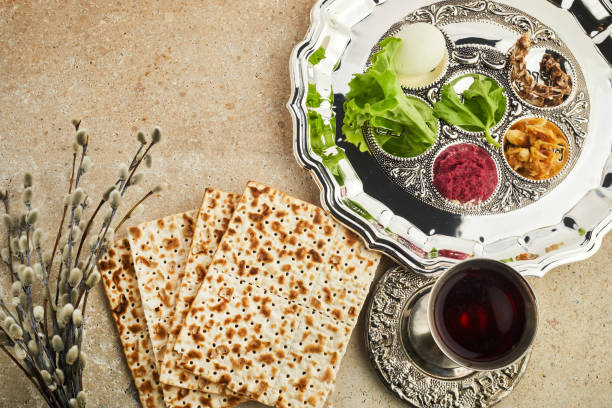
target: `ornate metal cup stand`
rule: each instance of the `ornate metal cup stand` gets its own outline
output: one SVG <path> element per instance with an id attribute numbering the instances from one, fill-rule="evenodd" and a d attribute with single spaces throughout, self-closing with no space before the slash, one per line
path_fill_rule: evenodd
<path id="1" fill-rule="evenodd" d="M 525 370 L 529 359 L 529 353 L 519 361 L 502 369 L 490 371 L 472 371 L 466 368 L 459 367 L 438 350 L 430 334 L 417 330 L 424 325 L 418 320 L 427 314 L 422 311 L 427 308 L 428 295 L 436 279 L 412 272 L 404 267 L 394 267 L 387 271 L 376 286 L 367 309 L 366 322 L 366 343 L 371 361 L 384 384 L 395 394 L 415 407 L 422 408 L 430 407 L 477 408 L 489 407 L 504 398 L 517 384 Z"/>

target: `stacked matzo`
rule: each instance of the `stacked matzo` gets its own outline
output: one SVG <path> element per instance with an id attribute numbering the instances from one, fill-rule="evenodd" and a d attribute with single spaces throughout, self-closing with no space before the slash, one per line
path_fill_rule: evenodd
<path id="1" fill-rule="evenodd" d="M 194 235 L 199 237 L 209 235 L 197 230 L 198 227 L 208 228 L 204 220 L 212 220 L 212 225 L 216 225 L 215 218 L 221 218 L 221 223 L 232 214 L 223 214 L 221 205 L 216 212 L 207 207 L 213 196 L 227 194 L 207 189 L 204 195 L 201 211 L 178 214 L 130 228 L 129 235 L 140 293 L 143 300 L 144 310 L 159 371 L 163 371 L 163 361 L 167 350 L 166 346 L 171 334 L 170 324 L 174 311 Z M 227 393 L 223 385 L 213 384 L 191 373 L 177 372 L 180 382 L 161 381 L 169 385 L 177 385 L 182 388 L 164 386 L 164 399 L 168 407 L 182 407 L 189 403 L 195 406 L 202 405 L 202 399 L 212 408 L 224 408 L 233 406 L 242 401 L 238 398 L 225 398 Z M 204 392 L 189 392 L 189 390 L 199 390 Z"/>
<path id="2" fill-rule="evenodd" d="M 367 251 L 352 233 L 337 224 L 316 207 L 291 198 L 260 184 L 250 182 L 243 197 L 207 188 L 199 211 L 179 214 L 130 228 L 130 241 L 120 240 L 100 263 L 106 290 L 143 406 L 165 406 L 172 408 L 199 407 L 221 408 L 235 406 L 247 397 L 275 406 L 322 406 L 333 385 L 335 376 L 376 267 L 378 256 Z M 139 316 L 137 324 L 126 326 L 126 314 Z M 126 333 L 142 339 L 137 346 Z M 215 252 L 222 235 L 221 249 Z"/>
<path id="3" fill-rule="evenodd" d="M 116 241 L 98 264 L 102 277 L 103 284 L 119 334 L 120 339 L 123 346 L 127 364 L 132 374 L 142 406 L 148 408 L 164 408 L 229 407 L 237 405 L 241 401 L 235 397 L 196 392 L 181 388 L 161 384 L 151 342 L 144 318 L 144 311 L 134 269 L 128 239 Z"/>
<path id="4" fill-rule="evenodd" d="M 221 391 L 216 384 L 211 384 L 193 373 L 178 366 L 179 354 L 173 350 L 174 343 L 186 315 L 205 275 L 213 255 L 227 227 L 240 196 L 218 190 L 206 189 L 195 227 L 189 256 L 184 269 L 184 275 L 181 282 L 172 318 L 169 325 L 169 337 L 166 350 L 161 367 L 161 376 L 160 380 L 164 383 L 190 389 L 217 393 Z"/>
<path id="5" fill-rule="evenodd" d="M 290 197 L 264 185 L 252 182 L 247 187 L 230 222 L 175 344 L 175 350 L 182 354 L 181 365 L 215 383 L 223 384 L 230 390 L 269 405 L 284 407 L 322 406 L 332 385 L 379 260 L 379 255 L 367 251 L 355 235 L 336 223 L 319 208 Z"/>
<path id="6" fill-rule="evenodd" d="M 159 381 L 159 374 L 155 364 L 150 338 L 147 329 L 142 305 L 130 253 L 129 241 L 124 239 L 116 242 L 113 247 L 109 249 L 98 265 L 102 277 L 102 281 L 119 334 L 120 340 L 124 349 L 127 364 L 131 371 L 140 400 L 143 407 L 150 408 L 164 407 L 162 387 Z"/>

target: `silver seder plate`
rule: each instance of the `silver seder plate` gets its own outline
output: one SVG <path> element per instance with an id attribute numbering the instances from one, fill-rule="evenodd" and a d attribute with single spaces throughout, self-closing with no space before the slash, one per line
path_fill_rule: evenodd
<path id="1" fill-rule="evenodd" d="M 297 160 L 312 173 L 321 190 L 322 203 L 336 218 L 360 234 L 372 249 L 379 250 L 419 272 L 438 273 L 466 258 L 480 256 L 508 262 L 525 275 L 542 276 L 553 267 L 586 258 L 598 249 L 605 234 L 612 226 L 612 132 L 609 128 L 612 99 L 612 70 L 569 13 L 545 2 L 511 1 L 504 4 L 485 0 L 473 1 L 330 0 L 317 2 L 311 13 L 312 24 L 305 40 L 296 47 L 291 58 L 292 95 L 288 107 L 294 119 L 294 150 Z M 505 116 L 493 130 L 493 137 L 500 141 L 508 128 L 520 118 L 544 117 L 558 126 L 567 137 L 570 150 L 568 162 L 559 175 L 546 181 L 533 181 L 523 177 L 510 168 L 501 149 L 488 144 L 482 136 L 439 122 L 437 140 L 429 150 L 417 158 L 403 159 L 391 156 L 378 147 L 372 135 L 377 129 L 363 128 L 372 154 L 362 152 L 345 141 L 341 131 L 345 97 L 352 74 L 364 71 L 380 40 L 413 21 L 433 23 L 445 33 L 450 61 L 443 78 L 428 88 L 405 92 L 430 104 L 436 101 L 444 84 L 464 73 L 483 73 L 505 87 L 508 103 Z M 473 143 L 487 150 L 497 166 L 499 184 L 489 199 L 477 206 L 463 206 L 446 200 L 432 185 L 432 166 L 436 155 L 446 147 L 457 142 Z M 510 81 L 508 56 L 518 37 L 525 31 L 530 31 L 533 45 L 527 59 L 528 66 L 536 69 L 543 52 L 550 53 L 559 58 L 573 82 L 571 95 L 556 108 L 537 108 L 521 99 Z M 331 144 L 322 143 L 310 129 L 321 121 L 335 138 Z M 326 98 L 319 108 L 310 108 L 305 104 L 310 88 Z"/>

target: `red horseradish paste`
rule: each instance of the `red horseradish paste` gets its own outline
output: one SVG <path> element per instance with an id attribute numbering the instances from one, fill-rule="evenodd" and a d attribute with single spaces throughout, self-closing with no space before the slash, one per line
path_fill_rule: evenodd
<path id="1" fill-rule="evenodd" d="M 438 155 L 434 163 L 433 174 L 433 183 L 436 188 L 443 196 L 452 201 L 456 201 L 462 204 L 478 204 L 489 198 L 494 191 L 498 182 L 498 178 L 495 163 L 487 151 L 478 146 L 468 143 L 463 143 L 449 146 Z"/>

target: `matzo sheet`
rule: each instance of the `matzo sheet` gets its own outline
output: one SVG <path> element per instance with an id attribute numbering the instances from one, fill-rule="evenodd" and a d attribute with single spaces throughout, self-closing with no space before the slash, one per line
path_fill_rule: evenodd
<path id="1" fill-rule="evenodd" d="M 187 313 L 203 280 L 214 253 L 230 220 L 240 196 L 235 194 L 213 189 L 206 189 L 194 230 L 194 234 L 189 254 L 170 326 L 168 344 L 160 370 L 160 381 L 165 384 L 173 385 L 194 390 L 210 391 L 210 383 L 194 373 L 179 366 L 180 355 L 172 347 L 181 328 Z"/>
<path id="2" fill-rule="evenodd" d="M 186 262 L 193 235 L 196 211 L 184 212 L 128 228 L 130 245 L 137 279 L 149 331 L 157 364 L 160 368 L 168 337 L 168 330 L 180 282 L 184 273 L 184 266 Z"/>
<path id="3" fill-rule="evenodd" d="M 162 385 L 159 381 L 159 376 L 156 366 L 152 346 L 148 332 L 131 257 L 128 239 L 122 239 L 114 243 L 98 264 L 104 288 L 124 352 L 127 364 L 131 372 L 142 406 L 148 408 L 165 407 L 162 391 Z"/>
<path id="4" fill-rule="evenodd" d="M 143 307 L 132 260 L 129 242 L 126 238 L 115 242 L 98 264 L 102 278 L 103 284 L 120 337 L 128 365 L 137 388 L 142 406 L 146 408 L 183 408 L 188 407 L 227 408 L 232 407 L 240 402 L 237 398 L 198 392 L 176 387 L 161 384 L 148 331 L 146 326 Z"/>
<path id="5" fill-rule="evenodd" d="M 288 196 L 264 185 L 252 182 L 247 186 L 212 262 L 175 344 L 175 350 L 182 354 L 182 366 L 215 382 L 224 384 L 231 390 L 266 404 L 281 407 L 321 407 L 333 385 L 335 377 L 380 258 L 378 254 L 368 251 L 354 234 L 338 224 L 317 207 Z"/>

